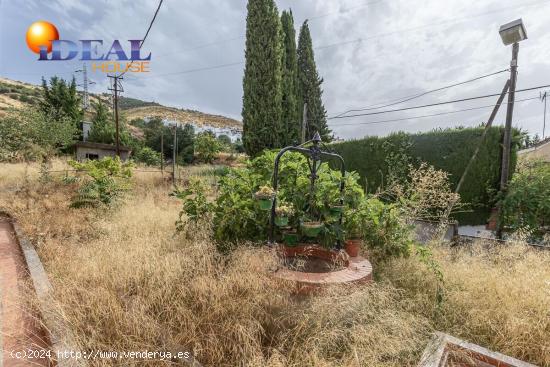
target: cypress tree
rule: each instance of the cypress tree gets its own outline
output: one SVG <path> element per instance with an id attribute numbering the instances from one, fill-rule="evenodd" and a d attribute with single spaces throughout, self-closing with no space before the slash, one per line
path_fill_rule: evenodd
<path id="1" fill-rule="evenodd" d="M 247 7 L 247 22 L 245 55 L 246 61 L 243 82 L 243 143 L 247 153 L 253 157 L 266 148 L 280 147 L 282 104 L 282 71 L 281 26 L 277 8 L 273 0 L 249 0 Z"/>
<path id="2" fill-rule="evenodd" d="M 306 140 L 311 139 L 315 132 L 319 132 L 323 141 L 328 142 L 332 140 L 331 132 L 327 124 L 327 118 L 325 109 L 322 100 L 322 91 L 321 86 L 323 79 L 319 77 L 315 63 L 311 37 L 308 25 L 306 20 L 303 24 L 300 30 L 298 45 L 298 75 L 300 87 L 301 100 L 302 104 L 307 102 L 307 121 Z"/>
<path id="3" fill-rule="evenodd" d="M 285 146 L 293 144 L 300 141 L 301 127 L 301 109 L 299 106 L 299 93 L 298 66 L 296 48 L 296 38 L 293 15 L 291 10 L 287 11 L 283 11 L 281 17 L 281 23 L 283 35 L 282 44 L 283 55 L 282 86 L 282 126 L 284 130 L 282 138 L 281 145 Z"/>

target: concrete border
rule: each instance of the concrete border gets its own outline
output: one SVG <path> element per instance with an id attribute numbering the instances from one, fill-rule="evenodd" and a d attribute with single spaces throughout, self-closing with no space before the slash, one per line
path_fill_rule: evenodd
<path id="1" fill-rule="evenodd" d="M 518 360 L 500 353 L 491 351 L 478 345 L 467 342 L 447 334 L 439 332 L 435 332 L 432 339 L 428 344 L 423 353 L 418 367 L 440 367 L 447 366 L 447 361 L 453 352 L 463 352 L 467 354 L 472 358 L 479 363 L 478 366 L 483 367 L 538 367 L 532 364 Z"/>
<path id="2" fill-rule="evenodd" d="M 6 217 L 10 222 L 14 230 L 16 240 L 20 247 L 23 254 L 24 260 L 36 294 L 40 313 L 49 335 L 53 354 L 59 351 L 76 351 L 75 347 L 76 343 L 73 342 L 75 338 L 69 328 L 60 320 L 56 319 L 51 309 L 52 295 L 53 289 L 46 273 L 43 265 L 34 247 L 24 234 L 16 220 L 11 214 L 0 210 L 0 216 Z M 66 359 L 58 360 L 54 358 L 57 367 L 83 367 L 87 365 L 84 360 L 76 359 Z"/>

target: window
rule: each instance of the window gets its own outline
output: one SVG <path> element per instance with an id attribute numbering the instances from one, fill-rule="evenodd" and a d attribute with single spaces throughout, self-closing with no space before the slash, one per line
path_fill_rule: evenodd
<path id="1" fill-rule="evenodd" d="M 97 160 L 99 159 L 99 155 L 97 154 L 90 153 L 86 153 L 86 159 L 91 160 Z"/>

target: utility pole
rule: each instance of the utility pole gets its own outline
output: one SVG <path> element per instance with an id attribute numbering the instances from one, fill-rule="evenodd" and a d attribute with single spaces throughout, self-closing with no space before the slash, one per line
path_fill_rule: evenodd
<path id="1" fill-rule="evenodd" d="M 108 75 L 109 78 L 112 78 L 112 88 L 109 88 L 109 90 L 113 91 L 114 103 L 113 107 L 115 116 L 115 126 L 116 132 L 115 136 L 116 142 L 116 154 L 120 159 L 120 137 L 119 124 L 118 103 L 119 93 L 124 91 L 120 82 L 123 78 L 122 76 L 114 74 L 116 75 Z"/>
<path id="2" fill-rule="evenodd" d="M 511 150 L 512 130 L 512 123 L 514 106 L 517 75 L 517 64 L 519 48 L 519 42 L 514 42 L 512 49 L 512 58 L 510 72 L 511 72 L 510 81 L 510 86 L 508 96 L 508 100 L 506 122 L 504 135 L 501 174 L 500 188 L 503 193 L 506 189 L 508 184 L 510 174 L 509 170 Z"/>
<path id="3" fill-rule="evenodd" d="M 163 178 L 164 176 L 163 172 L 164 170 L 164 133 L 163 135 L 164 131 L 165 130 L 161 129 L 161 166 L 161 171 Z M 161 127 L 164 128 L 164 125 Z"/>
<path id="4" fill-rule="evenodd" d="M 542 140 L 546 139 L 545 138 L 545 132 L 546 120 L 547 102 L 548 92 L 546 91 L 541 95 L 541 99 L 544 103 L 544 108 L 543 121 L 543 125 Z"/>
<path id="5" fill-rule="evenodd" d="M 301 140 L 302 145 L 306 140 L 307 120 L 307 103 L 304 103 L 303 110 L 302 133 Z"/>
<path id="6" fill-rule="evenodd" d="M 172 162 L 173 167 L 172 178 L 174 186 L 176 182 L 176 168 L 177 148 L 177 124 L 174 124 L 173 128 L 174 132 L 173 141 L 173 164 Z"/>

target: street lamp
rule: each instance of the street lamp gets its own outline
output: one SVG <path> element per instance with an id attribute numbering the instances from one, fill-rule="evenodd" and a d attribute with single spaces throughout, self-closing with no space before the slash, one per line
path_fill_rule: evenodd
<path id="1" fill-rule="evenodd" d="M 528 38 L 525 27 L 521 18 L 506 24 L 502 25 L 499 30 L 499 33 L 504 44 L 504 45 L 508 45 L 522 41 Z"/>
<path id="2" fill-rule="evenodd" d="M 508 99 L 506 121 L 503 143 L 503 150 L 501 172 L 500 188 L 503 193 L 506 190 L 510 175 L 509 171 L 511 150 L 512 126 L 512 122 L 514 106 L 517 75 L 517 63 L 519 48 L 519 43 L 527 38 L 527 33 L 521 18 L 501 26 L 498 31 L 505 46 L 512 45 L 512 59 L 510 65 L 510 84 L 508 94 Z M 502 227 L 500 224 L 497 233 L 498 238 L 502 238 Z"/>

